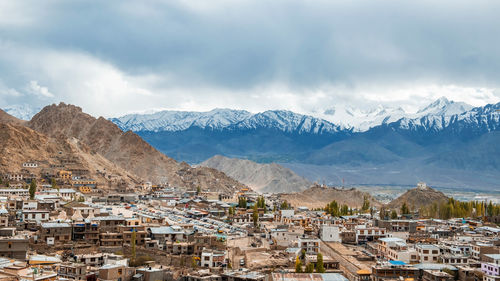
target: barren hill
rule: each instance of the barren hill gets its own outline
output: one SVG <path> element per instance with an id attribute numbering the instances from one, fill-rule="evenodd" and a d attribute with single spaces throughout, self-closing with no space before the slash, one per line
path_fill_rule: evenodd
<path id="1" fill-rule="evenodd" d="M 15 124 L 23 124 L 25 121 L 19 119 L 15 117 L 10 115 L 4 111 L 0 109 L 0 123 Z"/>
<path id="2" fill-rule="evenodd" d="M 201 163 L 200 166 L 204 166 L 214 168 L 221 171 L 235 179 L 247 185 L 253 189 L 260 192 L 279 193 L 286 193 L 303 191 L 312 185 L 312 183 L 299 176 L 289 169 L 275 163 L 267 164 L 260 164 L 249 160 L 230 158 L 219 155 L 217 155 Z"/>
<path id="3" fill-rule="evenodd" d="M 349 189 L 340 189 L 315 185 L 315 186 L 301 192 L 281 195 L 281 199 L 285 200 L 295 207 L 304 206 L 310 208 L 322 208 L 334 200 L 341 204 L 345 204 L 353 208 L 358 208 L 363 205 L 364 197 L 367 196 L 371 206 L 378 207 L 382 205 L 368 193 L 353 188 Z"/>
<path id="4" fill-rule="evenodd" d="M 89 147 L 92 152 L 101 155 L 118 166 L 144 180 L 156 183 L 167 182 L 172 185 L 194 189 L 198 186 L 205 190 L 218 190 L 231 192 L 237 187 L 242 187 L 242 184 L 220 172 L 214 169 L 203 167 L 194 169 L 185 163 L 179 163 L 158 151 L 133 132 L 123 132 L 116 125 L 102 117 L 96 118 L 83 112 L 79 107 L 62 103 L 58 105 L 53 104 L 44 108 L 27 123 L 29 127 L 48 136 L 60 139 L 75 139 Z"/>
<path id="5" fill-rule="evenodd" d="M 138 183 L 139 179 L 122 169 L 98 154 L 92 153 L 88 147 L 74 139 L 69 140 L 65 139 L 52 138 L 21 125 L 2 123 L 0 125 L 0 156 L 0 171 L 5 172 L 22 172 L 22 163 L 30 161 L 36 161 L 39 165 L 39 169 L 48 169 L 51 165 L 55 165 L 59 164 L 61 159 L 72 159 L 79 169 L 85 170 L 89 170 L 89 176 L 95 179 L 99 185 L 106 185 L 114 182 L 115 186 L 122 183 L 129 184 Z M 105 177 L 113 174 L 113 181 Z"/>
<path id="6" fill-rule="evenodd" d="M 386 207 L 393 209 L 400 209 L 405 201 L 407 205 L 411 210 L 415 210 L 425 206 L 428 206 L 434 203 L 442 202 L 448 200 L 448 197 L 443 193 L 425 185 L 420 185 L 419 183 L 419 187 L 411 189 L 407 191 L 403 194 L 389 203 Z"/>

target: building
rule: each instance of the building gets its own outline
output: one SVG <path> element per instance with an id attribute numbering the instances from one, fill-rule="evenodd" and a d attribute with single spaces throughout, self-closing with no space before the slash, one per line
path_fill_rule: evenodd
<path id="1" fill-rule="evenodd" d="M 224 251 L 210 250 L 203 250 L 203 251 L 201 255 L 200 265 L 203 267 L 213 268 L 222 267 L 225 262 L 226 256 L 226 252 Z"/>
<path id="2" fill-rule="evenodd" d="M 373 227 L 367 227 L 363 225 L 359 225 L 355 227 L 355 240 L 357 244 L 363 244 L 367 242 L 376 241 L 381 238 L 386 237 L 387 237 L 386 229 L 385 228 Z"/>
<path id="3" fill-rule="evenodd" d="M 68 223 L 47 222 L 41 224 L 40 233 L 40 240 L 45 243 L 49 245 L 60 243 L 66 243 L 71 241 L 72 235 L 72 225 Z"/>
<path id="4" fill-rule="evenodd" d="M 11 258 L 15 259 L 24 260 L 27 258 L 27 254 L 29 247 L 29 239 L 25 237 L 0 237 L 0 256 L 3 257 Z"/>
<path id="5" fill-rule="evenodd" d="M 439 247 L 429 244 L 417 244 L 415 247 L 419 256 L 420 263 L 436 263 L 439 261 L 440 251 Z"/>
<path id="6" fill-rule="evenodd" d="M 329 242 L 341 242 L 340 231 L 339 226 L 335 225 L 321 225 L 320 232 L 320 237 L 322 241 Z"/>
<path id="7" fill-rule="evenodd" d="M 308 254 L 318 254 L 320 251 L 320 240 L 316 238 L 308 238 L 302 237 L 298 239 L 298 247 L 305 251 Z"/>
<path id="8" fill-rule="evenodd" d="M 87 267 L 85 264 L 77 263 L 61 263 L 59 266 L 58 275 L 63 278 L 66 278 L 72 280 L 87 280 Z"/>
<path id="9" fill-rule="evenodd" d="M 482 262 L 481 265 L 481 270 L 484 274 L 485 275 L 483 280 L 487 281 L 500 280 L 500 254 L 486 254 L 485 257 L 486 261 Z"/>

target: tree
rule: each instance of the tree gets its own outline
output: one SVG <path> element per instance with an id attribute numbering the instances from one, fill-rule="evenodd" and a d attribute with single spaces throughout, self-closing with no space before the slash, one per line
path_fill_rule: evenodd
<path id="1" fill-rule="evenodd" d="M 238 206 L 238 207 L 243 208 L 245 208 L 246 210 L 247 206 L 247 201 L 245 197 L 239 197 Z"/>
<path id="2" fill-rule="evenodd" d="M 35 180 L 33 179 L 30 184 L 29 191 L 30 199 L 34 199 L 37 188 L 37 185 Z"/>
<path id="3" fill-rule="evenodd" d="M 321 253 L 319 253 L 318 252 L 317 257 L 316 272 L 319 273 L 324 273 L 325 271 L 323 259 L 323 257 Z"/>
<path id="4" fill-rule="evenodd" d="M 201 187 L 199 186 L 198 185 L 196 194 L 199 195 L 201 192 Z"/>
<path id="5" fill-rule="evenodd" d="M 305 271 L 305 273 L 313 273 L 314 271 L 314 264 L 310 263 L 309 262 L 306 266 Z"/>
<path id="6" fill-rule="evenodd" d="M 290 207 L 287 201 L 285 201 L 281 203 L 280 208 L 282 210 L 290 209 L 288 208 Z"/>
<path id="7" fill-rule="evenodd" d="M 136 255 L 136 234 L 135 229 L 132 229 L 131 242 L 131 258 L 135 263 Z"/>
<path id="8" fill-rule="evenodd" d="M 368 197 L 366 194 L 363 199 L 362 212 L 362 213 L 366 213 L 369 209 L 370 207 L 370 203 L 368 199 Z"/>
<path id="9" fill-rule="evenodd" d="M 54 177 L 53 179 L 52 177 L 51 182 L 51 186 L 53 189 L 57 189 L 58 187 L 57 188 L 57 183 Z"/>
<path id="10" fill-rule="evenodd" d="M 253 221 L 254 227 L 257 227 L 258 225 L 259 218 L 259 214 L 257 206 L 257 204 L 254 204 L 253 209 Z"/>
<path id="11" fill-rule="evenodd" d="M 404 202 L 401 207 L 400 212 L 401 210 L 401 215 L 406 215 L 410 214 L 410 211 L 406 203 L 407 202 Z"/>
<path id="12" fill-rule="evenodd" d="M 295 266 L 295 272 L 298 273 L 302 273 L 302 264 L 300 258 L 299 260 L 299 256 L 296 257 Z"/>
<path id="13" fill-rule="evenodd" d="M 394 210 L 392 210 L 391 215 L 391 219 L 397 219 L 398 216 L 396 211 Z"/>

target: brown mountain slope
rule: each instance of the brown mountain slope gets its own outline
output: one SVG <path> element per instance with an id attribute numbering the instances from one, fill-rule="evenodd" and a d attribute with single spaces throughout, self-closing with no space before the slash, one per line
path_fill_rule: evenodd
<path id="1" fill-rule="evenodd" d="M 283 194 L 280 198 L 289 202 L 292 206 L 297 207 L 304 206 L 310 208 L 322 208 L 335 199 L 340 205 L 345 204 L 353 208 L 358 208 L 362 207 L 365 195 L 368 197 L 371 206 L 377 207 L 381 206 L 380 202 L 374 199 L 369 193 L 360 191 L 356 189 L 339 189 L 327 187 L 326 188 L 316 185 L 308 189 L 298 193 Z"/>
<path id="2" fill-rule="evenodd" d="M 294 173 L 293 171 L 275 163 L 267 164 L 261 164 L 249 160 L 232 158 L 225 157 L 220 155 L 217 155 L 201 163 L 200 165 L 217 169 L 237 180 L 247 185 L 253 189 L 260 192 L 279 193 L 286 193 L 303 191 L 313 185 L 312 183 Z"/>
<path id="3" fill-rule="evenodd" d="M 160 183 L 167 182 L 171 185 L 193 189 L 199 186 L 205 190 L 215 190 L 231 192 L 244 185 L 214 169 L 204 167 L 198 168 L 193 168 L 184 163 L 179 163 L 158 151 L 133 132 L 123 132 L 116 125 L 102 117 L 95 118 L 88 114 L 82 112 L 82 108 L 61 103 L 57 105 L 53 104 L 44 108 L 27 123 L 30 128 L 52 137 L 61 138 L 75 138 L 89 147 L 93 152 L 98 153 L 125 170 L 130 172 L 145 180 Z"/>
<path id="4" fill-rule="evenodd" d="M 27 121 L 22 120 L 10 115 L 4 111 L 0 109 L 0 123 L 15 124 L 22 124 L 26 122 Z"/>
<path id="5" fill-rule="evenodd" d="M 433 203 L 437 203 L 448 200 L 448 197 L 441 192 L 424 185 L 420 186 L 419 187 L 411 189 L 407 191 L 403 194 L 389 203 L 386 207 L 393 209 L 400 209 L 402 205 L 406 202 L 407 206 L 412 210 L 417 210 L 422 207 L 432 205 Z"/>
<path id="6" fill-rule="evenodd" d="M 68 140 L 48 137 L 27 127 L 21 125 L 1 123 L 0 126 L 0 156 L 0 172 L 21 172 L 23 163 L 29 161 L 36 161 L 40 166 L 35 170 L 44 169 L 55 171 L 50 166 L 59 164 L 61 159 L 73 159 L 75 163 L 72 167 L 77 167 L 80 169 L 85 169 L 89 171 L 89 176 L 95 179 L 100 186 L 106 186 L 111 183 L 116 185 L 123 182 L 128 185 L 140 182 L 136 178 L 98 154 L 92 153 L 86 145 L 80 143 L 75 139 Z M 106 179 L 106 175 L 113 175 L 113 180 Z M 103 174 L 97 171 L 105 171 Z"/>

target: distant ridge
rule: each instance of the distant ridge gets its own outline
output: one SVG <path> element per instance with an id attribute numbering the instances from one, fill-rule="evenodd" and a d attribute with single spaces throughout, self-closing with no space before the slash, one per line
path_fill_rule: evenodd
<path id="1" fill-rule="evenodd" d="M 279 197 L 283 200 L 285 200 L 293 206 L 298 207 L 303 206 L 311 209 L 316 208 L 324 208 L 326 205 L 334 200 L 340 205 L 346 204 L 349 207 L 354 208 L 358 208 L 362 207 L 365 197 L 367 197 L 370 203 L 370 206 L 376 207 L 380 207 L 382 204 L 372 197 L 369 193 L 360 191 L 360 190 L 354 188 L 348 189 L 344 189 L 329 187 L 324 187 L 317 185 L 315 185 L 303 191 L 295 193 L 283 194 Z"/>
<path id="2" fill-rule="evenodd" d="M 275 163 L 267 164 L 260 164 L 249 160 L 229 158 L 219 155 L 217 155 L 199 164 L 199 166 L 204 166 L 214 168 L 223 172 L 229 176 L 247 185 L 257 191 L 264 193 L 286 193 L 302 191 L 310 187 L 312 183 L 297 175 L 289 169 Z"/>
<path id="3" fill-rule="evenodd" d="M 392 209 L 400 209 L 404 203 L 413 211 L 420 209 L 420 208 L 429 206 L 435 203 L 439 204 L 439 203 L 447 201 L 449 198 L 443 193 L 432 188 L 428 186 L 424 183 L 420 183 L 417 187 L 409 190 L 397 198 L 390 202 L 387 206 Z"/>

